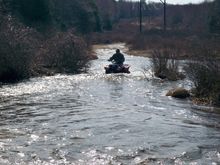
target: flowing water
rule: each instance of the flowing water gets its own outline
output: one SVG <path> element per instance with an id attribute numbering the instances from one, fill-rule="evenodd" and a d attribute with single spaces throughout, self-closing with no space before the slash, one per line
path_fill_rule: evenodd
<path id="1" fill-rule="evenodd" d="M 203 112 L 193 109 L 189 100 L 180 100 L 164 96 L 171 87 L 181 86 L 186 88 L 190 88 L 190 82 L 186 80 L 174 82 L 163 82 L 152 77 L 149 71 L 143 72 L 143 66 L 147 71 L 149 68 L 149 59 L 145 58 L 125 55 L 127 63 L 131 65 L 131 74 L 124 74 L 105 75 L 103 67 L 108 64 L 107 60 L 118 47 L 124 52 L 126 48 L 123 44 L 114 44 L 96 50 L 99 59 L 91 62 L 91 66 L 88 74 L 70 75 L 58 75 L 50 77 L 33 78 L 33 79 L 13 85 L 5 85 L 0 88 L 0 164 L 18 164 L 43 165 L 50 164 L 109 165 L 123 164 L 127 165 L 160 164 L 174 164 L 181 165 L 188 164 L 195 165 L 206 164 L 215 165 L 220 164 L 220 114 Z"/>

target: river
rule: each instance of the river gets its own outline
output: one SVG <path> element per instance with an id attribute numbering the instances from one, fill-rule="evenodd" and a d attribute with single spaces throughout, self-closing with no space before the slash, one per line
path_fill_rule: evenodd
<path id="1" fill-rule="evenodd" d="M 185 100 L 175 99 L 165 96 L 166 92 L 173 87 L 182 86 L 180 87 L 190 88 L 190 82 L 186 80 L 174 82 L 164 82 L 152 77 L 149 72 L 143 72 L 143 68 L 149 69 L 150 63 L 148 58 L 125 55 L 127 63 L 131 65 L 131 74 L 121 74 L 105 75 L 103 67 L 108 64 L 107 60 L 114 52 L 116 48 L 120 48 L 124 53 L 126 49 L 125 44 L 113 44 L 96 50 L 99 59 L 92 61 L 88 73 L 75 75 L 57 75 L 49 77 L 40 77 L 31 79 L 17 84 L 5 85 L 0 88 L 0 165 L 7 165 L 11 164 L 46 165 L 62 164 L 73 165 L 127 165 L 162 164 L 167 165 L 171 164 L 182 165 L 188 164 L 195 165 L 216 165 L 220 164 L 220 115 L 215 113 L 209 113 L 200 111 L 193 109 L 190 100 Z"/>

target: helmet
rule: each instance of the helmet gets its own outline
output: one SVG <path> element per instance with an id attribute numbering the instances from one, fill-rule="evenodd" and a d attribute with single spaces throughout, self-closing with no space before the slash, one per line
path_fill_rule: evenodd
<path id="1" fill-rule="evenodd" d="M 118 49 L 116 49 L 116 53 L 120 53 L 120 50 Z"/>

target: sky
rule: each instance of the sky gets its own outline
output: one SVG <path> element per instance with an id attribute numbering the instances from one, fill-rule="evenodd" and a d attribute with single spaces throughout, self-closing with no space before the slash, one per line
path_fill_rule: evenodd
<path id="1" fill-rule="evenodd" d="M 205 1 L 203 0 L 165 0 L 168 2 L 166 3 L 173 4 L 182 4 L 195 3 L 199 3 Z M 154 2 L 160 2 L 160 0 L 146 0 L 147 3 L 149 1 Z M 134 1 L 140 1 L 138 0 L 131 0 Z"/>

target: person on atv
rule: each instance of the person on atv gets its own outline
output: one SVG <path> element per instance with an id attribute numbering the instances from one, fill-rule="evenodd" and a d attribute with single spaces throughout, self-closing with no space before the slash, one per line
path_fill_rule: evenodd
<path id="1" fill-rule="evenodd" d="M 110 60 L 113 64 L 109 66 L 113 69 L 116 69 L 121 66 L 122 66 L 125 60 L 124 56 L 121 52 L 120 54 L 120 50 L 118 49 L 117 49 L 115 54 L 113 54 L 113 56 L 108 59 L 109 62 Z"/>

